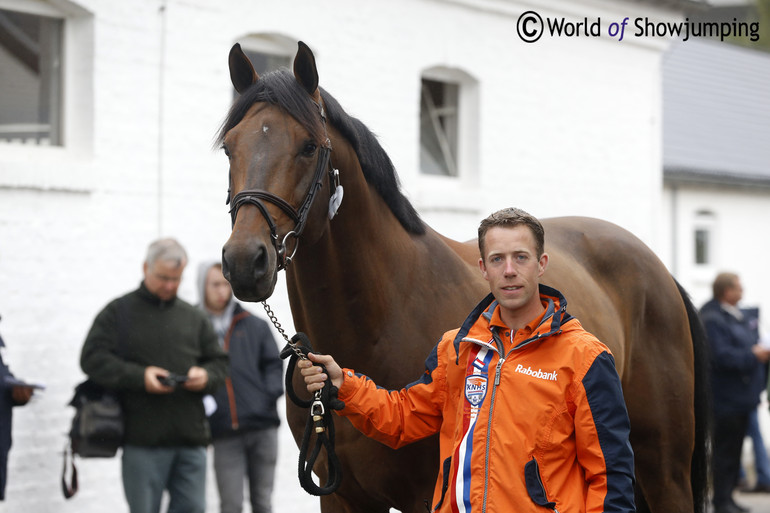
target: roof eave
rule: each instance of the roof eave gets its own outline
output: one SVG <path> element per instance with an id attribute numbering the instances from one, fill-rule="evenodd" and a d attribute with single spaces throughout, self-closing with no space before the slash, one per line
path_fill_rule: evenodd
<path id="1" fill-rule="evenodd" d="M 663 177 L 665 185 L 694 185 L 728 187 L 732 188 L 741 189 L 749 188 L 754 189 L 759 188 L 766 189 L 770 189 L 770 176 L 726 171 L 709 171 L 681 168 L 664 168 Z"/>

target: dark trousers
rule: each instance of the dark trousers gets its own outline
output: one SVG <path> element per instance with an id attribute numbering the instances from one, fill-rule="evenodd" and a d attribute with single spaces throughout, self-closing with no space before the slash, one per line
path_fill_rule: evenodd
<path id="1" fill-rule="evenodd" d="M 715 508 L 723 507 L 732 502 L 732 493 L 739 479 L 741 454 L 742 447 L 749 419 L 749 412 L 741 414 L 715 415 L 713 429 L 713 459 L 712 463 L 714 492 L 713 501 Z"/>

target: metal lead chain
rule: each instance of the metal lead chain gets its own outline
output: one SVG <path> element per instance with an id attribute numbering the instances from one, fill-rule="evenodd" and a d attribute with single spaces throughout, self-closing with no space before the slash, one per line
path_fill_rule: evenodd
<path id="1" fill-rule="evenodd" d="M 299 345 L 291 340 L 286 334 L 276 316 L 266 301 L 261 301 L 262 304 L 270 320 L 277 330 L 294 352 L 297 358 L 304 360 L 308 359 L 306 355 L 300 350 Z M 325 413 L 325 409 L 321 399 L 322 395 L 321 390 L 314 392 L 313 401 L 311 407 L 311 416 L 316 424 L 315 431 L 319 433 L 324 431 L 322 420 Z"/>
<path id="2" fill-rule="evenodd" d="M 269 319 L 276 329 L 286 342 L 292 349 L 299 359 L 307 359 L 306 357 L 299 348 L 299 347 L 296 343 L 289 339 L 277 318 L 275 314 L 265 300 L 261 302 L 265 310 Z"/>
<path id="3" fill-rule="evenodd" d="M 291 344 L 290 340 L 283 329 L 276 316 L 265 300 L 261 302 L 267 314 L 269 319 L 283 338 L 287 343 Z"/>

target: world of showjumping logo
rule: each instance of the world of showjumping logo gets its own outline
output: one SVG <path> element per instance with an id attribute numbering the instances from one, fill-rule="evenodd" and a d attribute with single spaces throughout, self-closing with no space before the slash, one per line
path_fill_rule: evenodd
<path id="1" fill-rule="evenodd" d="M 517 33 L 520 39 L 527 43 L 534 43 L 540 40 L 544 35 L 551 38 L 560 38 L 601 37 L 605 35 L 621 41 L 630 37 L 639 38 L 678 38 L 685 41 L 695 38 L 718 38 L 723 41 L 730 37 L 747 37 L 754 43 L 759 40 L 759 22 L 750 22 L 738 21 L 736 17 L 730 22 L 693 21 L 686 17 L 683 21 L 654 21 L 647 17 L 624 18 L 620 21 L 607 22 L 599 17 L 589 20 L 588 16 L 576 22 L 565 17 L 543 17 L 535 11 L 527 11 L 519 16 L 517 23 Z"/>

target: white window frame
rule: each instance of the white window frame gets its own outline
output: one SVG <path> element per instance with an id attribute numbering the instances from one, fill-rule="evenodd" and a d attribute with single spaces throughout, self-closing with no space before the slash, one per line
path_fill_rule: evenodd
<path id="1" fill-rule="evenodd" d="M 428 219 L 433 215 L 471 215 L 475 218 L 479 213 L 476 208 L 468 206 L 483 204 L 480 182 L 479 163 L 481 130 L 480 129 L 480 89 L 478 81 L 468 73 L 460 69 L 441 66 L 436 66 L 423 69 L 416 83 L 417 118 L 416 171 L 415 191 L 412 198 L 419 211 Z M 458 121 L 456 162 L 457 166 L 457 176 L 429 174 L 422 171 L 420 162 L 421 142 L 420 138 L 422 78 L 458 84 Z"/>
<path id="2" fill-rule="evenodd" d="M 61 146 L 40 146 L 9 142 L 0 144 L 0 187 L 87 191 L 92 188 L 93 175 L 94 95 L 93 77 L 94 63 L 94 21 L 92 13 L 68 0 L 0 0 L 0 5 L 3 9 L 63 19 L 60 112 Z"/>

